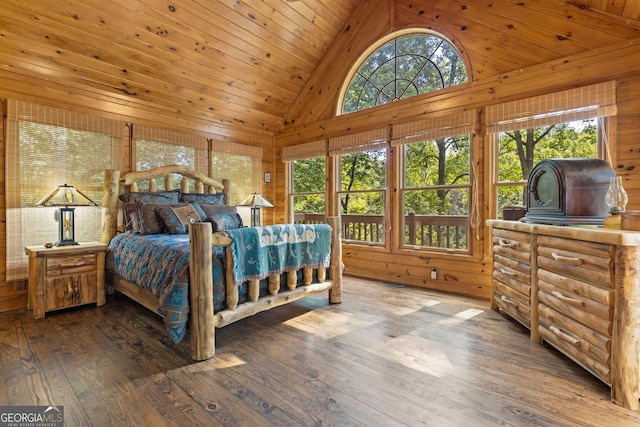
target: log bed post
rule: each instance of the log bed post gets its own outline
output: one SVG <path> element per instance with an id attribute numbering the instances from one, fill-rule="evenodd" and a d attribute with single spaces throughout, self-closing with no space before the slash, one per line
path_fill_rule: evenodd
<path id="1" fill-rule="evenodd" d="M 331 254 L 330 273 L 330 277 L 333 284 L 329 291 L 329 302 L 335 304 L 342 302 L 342 255 L 341 232 L 341 222 L 340 217 L 327 217 L 326 221 L 332 230 Z"/>
<path id="2" fill-rule="evenodd" d="M 192 223 L 189 227 L 190 247 L 190 283 L 189 288 L 190 308 L 191 354 L 194 360 L 205 360 L 212 357 L 215 352 L 215 336 L 213 294 L 212 261 L 212 227 L 210 222 Z"/>
<path id="3" fill-rule="evenodd" d="M 120 171 L 116 170 L 106 169 L 104 173 L 103 193 L 102 204 L 102 224 L 101 243 L 108 244 L 111 239 L 117 235 L 117 219 L 118 211 L 117 207 L 119 192 Z"/>

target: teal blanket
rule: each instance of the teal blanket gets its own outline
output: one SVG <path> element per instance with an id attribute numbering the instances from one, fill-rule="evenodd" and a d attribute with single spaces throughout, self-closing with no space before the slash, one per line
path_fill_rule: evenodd
<path id="1" fill-rule="evenodd" d="M 261 227 L 247 227 L 226 231 L 233 242 L 230 247 L 234 263 L 234 283 L 239 285 L 248 280 L 258 280 L 281 273 L 302 268 L 308 268 L 329 267 L 331 251 L 331 229 L 329 225 L 323 224 L 310 225 L 306 224 L 286 224 Z"/>

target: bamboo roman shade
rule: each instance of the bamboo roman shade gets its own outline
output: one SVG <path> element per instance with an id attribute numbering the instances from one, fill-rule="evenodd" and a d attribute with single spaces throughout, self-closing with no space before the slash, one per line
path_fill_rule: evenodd
<path id="1" fill-rule="evenodd" d="M 469 110 L 440 117 L 430 118 L 402 124 L 394 125 L 392 131 L 393 136 L 391 142 L 391 146 L 398 146 L 409 143 L 433 140 L 458 135 L 474 133 L 476 124 L 476 110 Z"/>
<path id="2" fill-rule="evenodd" d="M 133 127 L 133 138 L 136 140 L 144 140 L 169 144 L 197 148 L 195 149 L 206 151 L 207 149 L 207 139 L 201 136 L 155 127 L 135 124 Z"/>
<path id="3" fill-rule="evenodd" d="M 486 108 L 487 133 L 497 133 L 525 129 L 599 117 L 607 117 L 617 114 L 616 97 L 616 81 L 607 82 L 519 100 L 490 106 Z"/>
<path id="4" fill-rule="evenodd" d="M 123 141 L 128 135 L 125 123 L 70 111 L 9 99 L 7 103 L 6 165 L 7 249 L 6 253 L 7 281 L 21 280 L 27 278 L 27 258 L 23 247 L 56 242 L 58 225 L 54 217 L 56 208 L 36 207 L 36 202 L 55 188 L 64 184 L 73 185 L 99 204 L 101 202 L 105 169 L 121 169 Z M 76 241 L 98 241 L 101 235 L 101 209 L 88 207 L 76 209 Z"/>
<path id="5" fill-rule="evenodd" d="M 336 156 L 356 153 L 366 151 L 384 149 L 388 147 L 388 127 L 341 136 L 329 139 L 329 156 Z"/>
<path id="6" fill-rule="evenodd" d="M 218 152 L 238 155 L 258 158 L 263 159 L 263 148 L 254 146 L 226 141 L 212 139 L 210 148 L 212 152 Z"/>
<path id="7" fill-rule="evenodd" d="M 151 126 L 132 124 L 133 158 L 135 170 L 144 170 L 165 165 L 177 164 L 192 168 L 206 174 L 208 174 L 207 139 L 203 136 Z M 179 183 L 179 178 L 176 174 L 173 178 L 174 189 Z M 164 181 L 156 181 L 160 188 L 164 188 Z M 147 184 L 142 184 L 138 189 L 144 189 Z"/>
<path id="8" fill-rule="evenodd" d="M 298 160 L 308 159 L 322 156 L 326 156 L 327 150 L 327 140 L 319 140 L 287 147 L 284 147 L 282 151 L 282 162 L 288 162 Z"/>
<path id="9" fill-rule="evenodd" d="M 210 139 L 210 155 L 211 177 L 220 181 L 224 179 L 228 179 L 232 182 L 228 202 L 233 205 L 238 203 L 251 193 L 260 192 L 262 169 L 263 148 L 250 145 L 226 141 Z"/>

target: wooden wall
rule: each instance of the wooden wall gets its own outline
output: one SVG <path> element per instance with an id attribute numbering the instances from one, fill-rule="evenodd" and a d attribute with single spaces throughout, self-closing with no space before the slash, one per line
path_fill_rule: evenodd
<path id="1" fill-rule="evenodd" d="M 610 80 L 617 80 L 618 115 L 616 122 L 615 153 L 617 173 L 622 175 L 630 198 L 628 209 L 640 209 L 640 143 L 638 139 L 640 120 L 640 24 L 566 4 L 550 6 L 551 2 L 519 2 L 493 2 L 493 8 L 472 6 L 474 2 L 447 0 L 429 2 L 430 8 L 409 0 L 397 0 L 388 7 L 362 7 L 352 19 L 349 32 L 338 39 L 287 116 L 286 125 L 276 136 L 276 172 L 279 183 L 285 174 L 281 153 L 283 147 L 343 134 L 356 130 L 367 130 L 422 117 L 473 108 L 482 111 L 488 105 Z M 427 28 L 439 32 L 451 40 L 461 52 L 470 70 L 471 82 L 458 88 L 396 102 L 344 116 L 335 115 L 339 92 L 353 65 L 372 43 L 398 30 L 411 27 Z M 488 298 L 491 292 L 490 231 L 483 225 L 474 235 L 471 257 L 424 251 L 405 251 L 345 243 L 343 253 L 346 273 Z M 490 216 L 485 195 L 491 191 L 487 171 L 490 149 L 481 124 L 473 141 L 479 181 L 478 190 L 483 224 Z M 286 187 L 277 188 L 277 221 L 285 220 Z M 512 38 L 505 38 L 498 29 L 506 27 L 514 29 Z M 430 280 L 432 267 L 438 267 L 438 280 Z M 569 39 L 560 37 L 562 27 Z M 519 14 L 526 8 L 528 13 Z"/>

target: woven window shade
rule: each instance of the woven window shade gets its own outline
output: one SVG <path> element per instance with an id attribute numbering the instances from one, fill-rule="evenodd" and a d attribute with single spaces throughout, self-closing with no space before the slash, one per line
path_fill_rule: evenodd
<path id="1" fill-rule="evenodd" d="M 27 279 L 27 258 L 23 247 L 56 242 L 58 238 L 58 224 L 54 218 L 56 208 L 34 206 L 37 201 L 56 187 L 63 184 L 73 185 L 97 203 L 101 205 L 104 174 L 104 169 L 122 169 L 122 148 L 128 135 L 125 123 L 40 105 L 8 99 L 7 103 L 6 174 L 7 239 L 6 246 L 7 281 Z M 82 207 L 75 210 L 76 224 L 76 241 L 98 241 L 101 236 L 101 208 Z"/>
<path id="2" fill-rule="evenodd" d="M 191 134 L 155 127 L 134 124 L 132 133 L 133 141 L 133 162 L 136 170 L 145 170 L 166 165 L 177 164 L 208 174 L 207 142 L 206 138 Z M 179 188 L 181 176 L 176 174 L 172 178 L 172 188 Z M 166 189 L 164 179 L 155 179 L 158 190 Z M 148 182 L 140 182 L 138 190 L 146 190 L 149 184 Z M 191 186 L 190 191 L 195 191 L 195 184 L 192 180 L 188 182 Z"/>
<path id="3" fill-rule="evenodd" d="M 474 133 L 476 124 L 476 119 L 477 115 L 475 110 L 470 110 L 449 115 L 402 124 L 394 125 L 392 129 L 393 137 L 391 141 L 391 146 L 398 146 L 414 142 L 428 141 L 458 135 Z"/>
<path id="4" fill-rule="evenodd" d="M 262 159 L 263 157 L 263 148 L 249 145 L 213 139 L 211 142 L 211 150 L 214 152 L 226 153 L 259 158 Z"/>
<path id="5" fill-rule="evenodd" d="M 388 128 L 381 128 L 379 129 L 331 138 L 329 140 L 329 156 L 336 156 L 356 153 L 366 151 L 370 151 L 388 148 Z"/>
<path id="6" fill-rule="evenodd" d="M 254 192 L 261 192 L 261 184 L 263 148 L 249 145 L 214 139 L 210 139 L 210 143 L 211 157 L 210 161 L 211 165 L 211 176 L 220 181 L 224 179 L 230 179 L 231 183 L 230 193 L 228 203 L 234 205 L 238 203 L 248 195 Z"/>
<path id="7" fill-rule="evenodd" d="M 137 124 L 133 126 L 133 140 L 144 140 L 196 148 L 203 151 L 207 151 L 207 139 L 201 136 L 154 127 Z"/>
<path id="8" fill-rule="evenodd" d="M 320 140 L 282 148 L 282 162 L 288 162 L 298 160 L 308 159 L 316 157 L 325 156 L 327 151 L 327 140 Z"/>
<path id="9" fill-rule="evenodd" d="M 531 128 L 587 119 L 617 115 L 616 96 L 616 81 L 612 81 L 603 83 L 525 99 L 486 107 L 487 133 L 497 133 Z"/>

